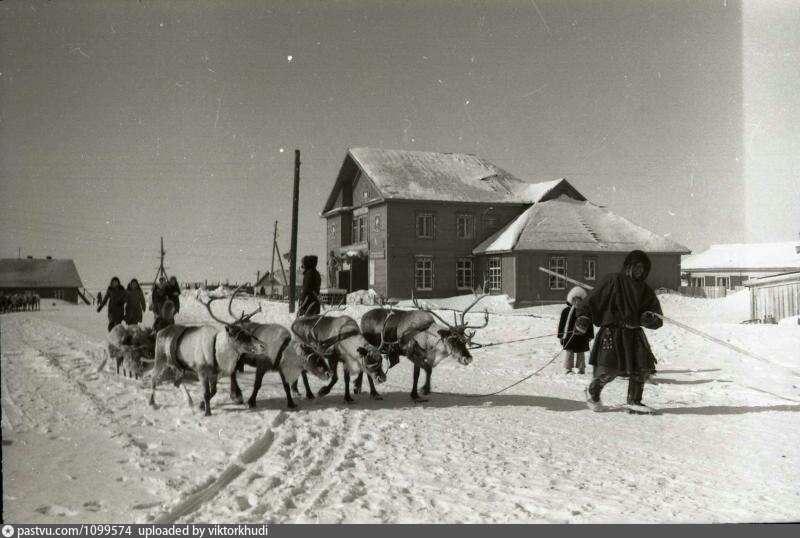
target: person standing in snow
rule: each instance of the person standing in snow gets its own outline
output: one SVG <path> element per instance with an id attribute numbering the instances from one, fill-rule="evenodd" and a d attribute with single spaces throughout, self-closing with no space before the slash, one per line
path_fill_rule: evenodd
<path id="1" fill-rule="evenodd" d="M 586 292 L 583 288 L 575 286 L 567 295 L 567 307 L 562 310 L 558 328 L 558 338 L 566 353 L 564 365 L 567 374 L 572 374 L 572 367 L 577 367 L 579 374 L 585 374 L 585 352 L 589 351 L 589 342 L 594 336 L 593 328 L 590 326 L 584 334 L 575 334 L 574 329 L 577 318 L 576 309 L 586 297 Z"/>
<path id="2" fill-rule="evenodd" d="M 302 258 L 301 264 L 301 268 L 303 275 L 302 289 L 299 298 L 298 316 L 312 315 L 316 315 L 320 313 L 320 302 L 319 297 L 321 286 L 321 276 L 319 272 L 316 268 L 318 259 L 315 255 L 307 255 Z"/>
<path id="3" fill-rule="evenodd" d="M 119 278 L 115 276 L 111 280 L 105 296 L 97 308 L 98 314 L 108 302 L 108 319 L 109 321 L 108 328 L 109 333 L 116 325 L 119 325 L 124 320 L 125 306 L 127 298 L 127 292 L 121 285 Z"/>
<path id="4" fill-rule="evenodd" d="M 143 291 L 140 287 L 137 279 L 132 278 L 127 287 L 127 296 L 125 306 L 125 321 L 127 325 L 133 325 L 142 322 L 143 318 L 143 313 L 146 309 L 146 303 Z"/>
<path id="5" fill-rule="evenodd" d="M 575 327 L 575 334 L 586 334 L 593 323 L 600 327 L 590 355 L 590 364 L 594 366 L 593 379 L 585 391 L 588 405 L 594 411 L 602 411 L 601 393 L 605 385 L 619 376 L 629 377 L 626 408 L 632 413 L 649 413 L 653 410 L 642 403 L 643 388 L 647 377 L 655 372 L 656 361 L 642 328 L 657 329 L 663 325 L 662 320 L 655 314 L 662 314 L 660 304 L 654 292 L 645 282 L 651 268 L 650 258 L 641 250 L 635 250 L 626 255 L 621 272 L 607 275 L 601 282 L 576 309 L 577 319 Z"/>
<path id="6" fill-rule="evenodd" d="M 179 283 L 174 275 L 169 278 L 168 284 L 167 282 L 165 289 L 166 291 L 166 298 L 172 301 L 174 305 L 176 315 L 180 310 L 180 296 L 181 292 Z"/>
<path id="7" fill-rule="evenodd" d="M 167 290 L 166 292 L 167 283 L 166 278 L 162 276 L 154 283 L 151 296 L 151 309 L 157 318 L 161 311 L 162 306 L 167 297 Z"/>

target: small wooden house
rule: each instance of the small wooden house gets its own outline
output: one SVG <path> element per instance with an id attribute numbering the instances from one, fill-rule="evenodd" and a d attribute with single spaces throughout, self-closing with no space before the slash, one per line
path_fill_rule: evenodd
<path id="1" fill-rule="evenodd" d="M 800 271 L 747 280 L 744 284 L 750 293 L 751 319 L 772 322 L 776 322 L 784 318 L 800 315 Z"/>
<path id="2" fill-rule="evenodd" d="M 6 295 L 29 292 L 38 294 L 42 298 L 49 298 L 60 299 L 77 304 L 79 299 L 79 290 L 83 285 L 73 260 L 69 259 L 60 260 L 49 257 L 42 259 L 36 259 L 31 257 L 16 259 L 0 259 L 0 292 Z"/>
<path id="3" fill-rule="evenodd" d="M 740 289 L 748 279 L 766 277 L 800 270 L 800 243 L 795 242 L 781 242 L 738 244 L 714 244 L 704 251 L 694 255 L 684 257 L 681 266 L 687 285 L 691 288 L 711 290 L 718 288 L 724 290 L 733 290 Z"/>

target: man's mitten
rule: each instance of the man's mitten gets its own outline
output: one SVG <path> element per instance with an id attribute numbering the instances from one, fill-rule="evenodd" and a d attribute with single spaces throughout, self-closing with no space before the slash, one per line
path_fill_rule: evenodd
<path id="1" fill-rule="evenodd" d="M 641 315 L 640 320 L 640 325 L 646 328 L 651 329 L 657 329 L 661 327 L 663 323 L 661 319 L 652 312 L 646 311 Z"/>

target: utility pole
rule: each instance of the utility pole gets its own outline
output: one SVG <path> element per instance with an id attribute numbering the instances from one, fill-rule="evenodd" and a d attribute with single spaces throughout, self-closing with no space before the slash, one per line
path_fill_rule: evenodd
<path id="1" fill-rule="evenodd" d="M 296 148 L 295 153 L 294 182 L 293 193 L 292 220 L 290 254 L 289 295 L 289 313 L 295 313 L 296 262 L 297 258 L 297 239 L 298 217 L 299 193 L 300 169 L 300 150 Z"/>
<path id="2" fill-rule="evenodd" d="M 154 279 L 154 284 L 158 282 L 160 276 L 167 279 L 167 276 L 164 265 L 164 260 L 166 252 L 165 253 L 163 241 L 163 237 L 162 235 L 160 246 L 160 264 L 156 275 Z"/>
<path id="3" fill-rule="evenodd" d="M 275 252 L 277 248 L 277 235 L 278 221 L 276 220 L 274 224 L 273 245 L 271 262 L 271 266 L 269 275 L 270 281 L 270 297 L 274 296 L 274 270 Z"/>

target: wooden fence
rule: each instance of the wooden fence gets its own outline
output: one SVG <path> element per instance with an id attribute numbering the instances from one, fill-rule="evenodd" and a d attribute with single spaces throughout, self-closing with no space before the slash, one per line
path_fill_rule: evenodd
<path id="1" fill-rule="evenodd" d="M 681 286 L 680 291 L 681 295 L 690 297 L 707 298 L 723 298 L 727 296 L 727 289 L 723 286 L 705 286 L 701 287 L 693 286 Z"/>

